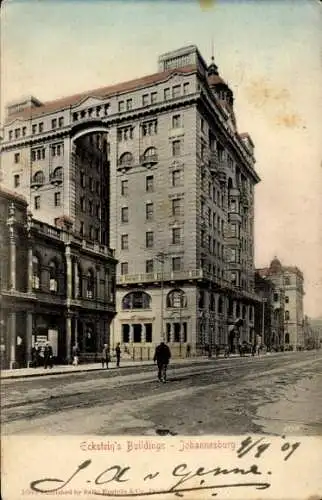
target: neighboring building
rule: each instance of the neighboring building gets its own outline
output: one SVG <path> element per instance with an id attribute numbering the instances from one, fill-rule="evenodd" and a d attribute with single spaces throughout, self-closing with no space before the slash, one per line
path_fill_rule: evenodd
<path id="1" fill-rule="evenodd" d="M 17 367 L 28 366 L 31 355 L 31 349 L 35 342 L 42 345 L 47 339 L 51 342 L 56 362 L 62 363 L 70 361 L 72 347 L 77 341 L 83 357 L 95 357 L 109 337 L 110 324 L 115 314 L 115 270 L 116 262 L 112 253 L 106 246 L 93 244 L 78 237 L 71 229 L 68 220 L 61 219 L 59 228 L 34 220 L 27 210 L 27 201 L 15 193 L 0 189 L 0 250 L 1 254 L 0 271 L 1 341 L 2 367 Z"/>
<path id="2" fill-rule="evenodd" d="M 251 341 L 254 333 L 254 306 L 257 299 L 254 293 L 254 186 L 260 180 L 254 169 L 254 146 L 248 134 L 239 134 L 236 127 L 232 91 L 220 76 L 213 60 L 209 68 L 194 45 L 160 56 L 158 73 L 128 82 L 83 93 L 43 104 L 31 97 L 9 106 L 2 150 L 6 184 L 30 197 L 31 206 L 39 219 L 54 225 L 62 214 L 70 218 L 75 232 L 95 242 L 113 246 L 119 261 L 117 283 L 117 316 L 113 323 L 111 345 L 119 341 L 130 348 L 144 348 L 151 349 L 164 336 L 172 345 L 173 353 L 189 343 L 193 352 L 206 346 L 228 343 L 228 323 L 243 318 L 239 340 Z"/>
<path id="3" fill-rule="evenodd" d="M 263 344 L 270 350 L 280 350 L 284 344 L 284 302 L 283 300 L 279 302 L 274 301 L 276 288 L 271 280 L 263 277 L 257 272 L 255 274 L 255 291 L 262 300 L 255 305 L 255 330 L 257 334 L 261 335 Z"/>
<path id="4" fill-rule="evenodd" d="M 312 319 L 305 315 L 304 320 L 304 347 L 307 349 L 318 349 L 321 347 L 322 339 L 322 321 L 317 319 Z"/>
<path id="5" fill-rule="evenodd" d="M 262 278 L 268 278 L 274 286 L 273 306 L 277 317 L 283 312 L 284 319 L 283 322 L 284 337 L 280 340 L 282 345 L 286 348 L 291 348 L 295 349 L 304 347 L 303 309 L 304 285 L 303 273 L 297 267 L 287 266 L 282 266 L 281 262 L 275 257 L 271 263 L 269 268 L 258 269 L 257 271 Z"/>

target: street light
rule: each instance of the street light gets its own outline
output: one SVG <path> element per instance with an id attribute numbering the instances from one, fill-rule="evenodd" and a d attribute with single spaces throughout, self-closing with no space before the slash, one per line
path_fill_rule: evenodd
<path id="1" fill-rule="evenodd" d="M 155 257 L 155 259 L 161 263 L 161 280 L 160 284 L 161 292 L 161 303 L 160 324 L 160 339 L 162 342 L 163 338 L 163 312 L 164 304 L 163 306 L 164 300 L 164 267 L 165 259 L 168 255 L 164 252 L 159 252 Z"/>

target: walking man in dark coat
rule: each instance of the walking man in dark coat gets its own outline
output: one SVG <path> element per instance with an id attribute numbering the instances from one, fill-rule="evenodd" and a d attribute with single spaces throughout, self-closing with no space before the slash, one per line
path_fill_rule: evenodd
<path id="1" fill-rule="evenodd" d="M 154 356 L 154 362 L 157 362 L 158 370 L 158 380 L 161 382 L 165 383 L 166 381 L 166 376 L 168 364 L 171 357 L 171 353 L 169 347 L 162 341 L 156 348 Z"/>
<path id="2" fill-rule="evenodd" d="M 120 360 L 121 354 L 120 343 L 117 343 L 117 345 L 115 349 L 116 357 L 116 366 L 119 367 L 120 365 Z"/>
<path id="3" fill-rule="evenodd" d="M 44 349 L 44 366 L 45 370 L 48 366 L 51 368 L 53 367 L 53 352 L 52 347 L 49 342 L 47 342 Z"/>

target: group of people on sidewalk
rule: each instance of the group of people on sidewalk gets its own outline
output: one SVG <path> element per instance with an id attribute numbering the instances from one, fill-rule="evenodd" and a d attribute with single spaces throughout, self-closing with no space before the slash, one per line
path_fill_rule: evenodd
<path id="1" fill-rule="evenodd" d="M 53 350 L 51 344 L 47 341 L 44 346 L 40 346 L 37 342 L 32 348 L 31 351 L 31 363 L 32 367 L 36 367 L 43 366 L 45 369 L 53 367 Z"/>

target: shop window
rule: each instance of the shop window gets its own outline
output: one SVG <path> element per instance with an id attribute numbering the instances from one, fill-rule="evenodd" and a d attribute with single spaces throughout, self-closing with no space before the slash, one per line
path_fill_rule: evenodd
<path id="1" fill-rule="evenodd" d="M 89 300 L 90 299 L 94 298 L 94 271 L 91 269 L 89 269 L 87 275 L 87 285 L 86 296 Z"/>
<path id="2" fill-rule="evenodd" d="M 130 339 L 130 328 L 129 324 L 122 324 L 122 339 L 123 343 L 129 343 Z"/>
<path id="3" fill-rule="evenodd" d="M 32 259 L 32 264 L 33 272 L 32 283 L 33 289 L 37 289 L 36 290 L 40 288 L 40 271 L 41 273 L 40 265 L 40 261 L 38 257 L 34 255 Z"/>
<path id="4" fill-rule="evenodd" d="M 140 324 L 134 324 L 132 325 L 133 331 L 133 342 L 136 343 L 141 343 L 142 337 L 142 325 Z"/>
<path id="5" fill-rule="evenodd" d="M 152 341 L 152 323 L 145 323 L 145 337 L 146 343 L 151 343 Z"/>
<path id="6" fill-rule="evenodd" d="M 56 262 L 52 261 L 49 265 L 49 287 L 50 291 L 56 293 L 58 290 L 58 267 Z"/>

